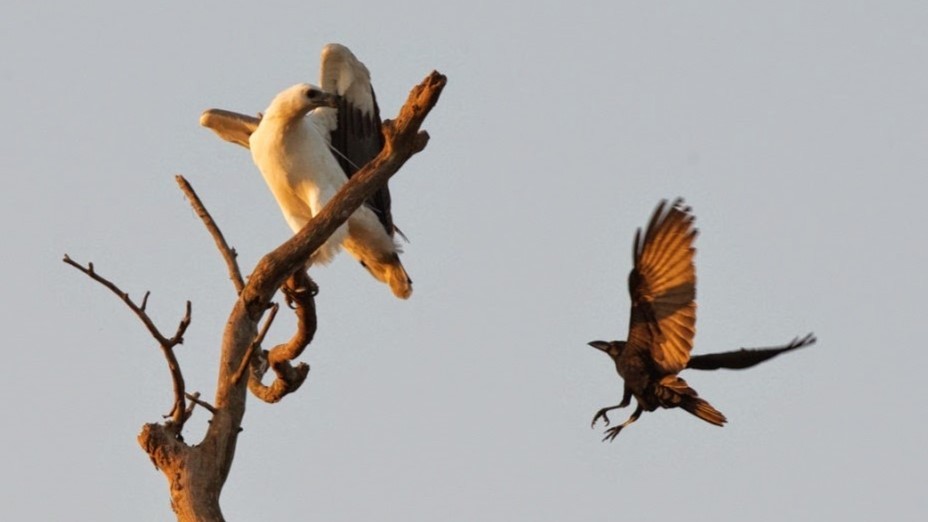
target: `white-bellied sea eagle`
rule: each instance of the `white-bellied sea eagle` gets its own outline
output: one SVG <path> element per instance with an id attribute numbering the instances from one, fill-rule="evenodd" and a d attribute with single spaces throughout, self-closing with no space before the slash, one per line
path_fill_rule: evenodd
<path id="1" fill-rule="evenodd" d="M 204 114 L 201 123 L 212 128 L 225 139 L 249 148 L 254 161 L 279 205 L 287 223 L 297 233 L 335 194 L 348 178 L 377 155 L 383 147 L 379 110 L 368 70 L 347 47 L 337 44 L 327 44 L 321 54 L 320 86 L 303 83 L 285 89 L 274 98 L 260 119 L 243 118 L 231 112 L 212 110 Z M 388 284 L 396 296 L 405 299 L 412 294 L 412 283 L 399 258 L 400 249 L 395 239 L 397 231 L 392 219 L 389 189 L 386 185 L 363 204 L 311 257 L 311 263 L 329 263 L 341 246 L 362 263 L 375 278 Z"/>

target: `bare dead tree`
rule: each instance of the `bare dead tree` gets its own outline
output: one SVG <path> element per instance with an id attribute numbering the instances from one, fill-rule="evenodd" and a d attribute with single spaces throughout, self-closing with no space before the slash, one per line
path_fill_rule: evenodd
<path id="1" fill-rule="evenodd" d="M 144 424 L 138 438 L 138 443 L 168 480 L 172 507 L 179 521 L 223 521 L 219 496 L 232 464 L 245 410 L 247 391 L 266 402 L 273 403 L 294 392 L 306 381 L 310 367 L 304 363 L 292 364 L 311 341 L 316 329 L 315 286 L 303 269 L 305 260 L 372 194 L 385 184 L 408 159 L 425 148 L 429 135 L 419 127 L 437 102 L 447 78 L 435 71 L 414 87 L 396 119 L 383 124 L 384 148 L 376 158 L 352 176 L 326 207 L 297 234 L 261 259 L 245 284 L 238 266 L 235 252 L 226 242 L 218 227 L 192 188 L 182 176 L 177 176 L 178 184 L 209 231 L 224 259 L 238 296 L 225 328 L 220 355 L 218 384 L 212 404 L 200 399 L 200 393 L 188 393 L 174 350 L 181 343 L 191 319 L 191 302 L 186 302 L 186 311 L 173 336 L 169 338 L 160 332 L 146 312 L 148 292 L 138 304 L 116 285 L 97 273 L 91 262 L 85 266 L 64 255 L 64 261 L 117 294 L 144 324 L 164 353 L 173 382 L 173 405 L 164 422 Z M 293 304 L 298 327 L 290 340 L 269 350 L 262 350 L 261 344 L 279 309 L 270 301 L 281 286 Z M 194 446 L 185 442 L 182 435 L 184 425 L 197 405 L 211 413 L 212 418 L 203 440 Z M 267 386 L 261 381 L 269 370 L 274 372 L 274 380 Z M 218 110 L 246 121 L 249 117 Z M 259 330 L 259 323 L 266 314 L 266 318 Z"/>

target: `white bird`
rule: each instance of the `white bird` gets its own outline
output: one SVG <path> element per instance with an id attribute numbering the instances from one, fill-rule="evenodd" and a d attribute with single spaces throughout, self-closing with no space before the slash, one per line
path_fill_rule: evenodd
<path id="1" fill-rule="evenodd" d="M 320 87 L 305 83 L 295 85 L 279 93 L 273 100 L 247 140 L 254 161 L 279 205 L 288 224 L 296 233 L 324 207 L 351 175 L 377 155 L 383 146 L 380 115 L 367 68 L 344 46 L 330 43 L 322 50 L 321 61 Z M 310 263 L 329 263 L 342 246 L 365 266 L 375 278 L 388 284 L 396 296 L 405 299 L 411 295 L 412 283 L 399 258 L 400 249 L 394 238 L 397 231 L 392 219 L 389 190 L 385 185 L 350 217 L 311 257 Z M 250 129 L 246 126 L 242 136 L 230 140 L 241 144 Z"/>

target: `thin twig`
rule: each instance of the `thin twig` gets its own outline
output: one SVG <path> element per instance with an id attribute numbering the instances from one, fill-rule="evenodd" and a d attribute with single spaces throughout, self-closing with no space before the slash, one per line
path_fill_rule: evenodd
<path id="1" fill-rule="evenodd" d="M 198 392 L 193 393 L 195 394 L 185 393 L 186 398 L 190 401 L 185 411 L 185 416 L 184 414 L 185 419 L 189 419 L 192 415 L 194 408 L 195 410 L 196 404 L 195 399 L 199 399 L 200 393 Z"/>
<path id="2" fill-rule="evenodd" d="M 114 284 L 96 273 L 94 269 L 93 263 L 88 263 L 87 268 L 72 260 L 66 253 L 63 260 L 67 264 L 76 268 L 107 288 L 117 295 L 140 319 L 155 339 L 161 344 L 168 344 L 168 339 L 164 337 L 153 323 L 144 310 L 133 302 L 127 293 L 123 291 Z"/>
<path id="3" fill-rule="evenodd" d="M 216 245 L 223 257 L 226 263 L 230 278 L 234 284 L 237 294 L 240 294 L 244 286 L 243 278 L 236 259 L 237 255 L 236 251 L 228 245 L 223 235 L 210 214 L 201 201 L 188 181 L 181 175 L 177 175 L 175 178 L 181 189 L 187 197 L 194 210 L 201 219 L 209 232 L 212 236 Z"/>
<path id="4" fill-rule="evenodd" d="M 185 314 L 181 320 L 175 335 L 169 340 L 169 344 L 162 344 L 161 349 L 167 361 L 172 378 L 172 382 L 175 399 L 175 406 L 172 412 L 173 422 L 178 425 L 178 433 L 186 420 L 185 389 L 185 384 L 179 363 L 174 352 L 173 347 L 183 343 L 183 336 L 191 321 L 192 305 L 190 301 L 186 301 Z"/>
<path id="5" fill-rule="evenodd" d="M 269 315 L 259 333 L 249 347 L 238 369 L 233 377 L 233 384 L 237 384 L 246 372 L 253 355 L 257 349 L 259 349 L 274 320 L 279 309 L 279 303 L 274 303 L 271 308 Z"/>
<path id="6" fill-rule="evenodd" d="M 200 394 L 201 393 L 197 392 L 193 394 L 185 394 L 186 398 L 191 401 L 191 405 L 186 412 L 188 419 L 193 410 L 194 405 L 198 405 L 202 407 L 214 415 L 217 413 L 216 408 L 211 405 L 207 402 L 200 399 Z"/>

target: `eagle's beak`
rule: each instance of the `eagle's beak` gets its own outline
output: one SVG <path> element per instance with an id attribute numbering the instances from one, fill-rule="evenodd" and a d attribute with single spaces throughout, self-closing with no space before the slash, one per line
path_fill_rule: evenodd
<path id="1" fill-rule="evenodd" d="M 604 341 L 596 340 L 598 341 L 592 341 L 588 343 L 588 345 L 607 353 L 611 343 Z"/>
<path id="2" fill-rule="evenodd" d="M 340 96 L 336 94 L 327 93 L 323 93 L 323 95 L 319 97 L 317 102 L 319 106 L 324 107 L 337 108 Z"/>

